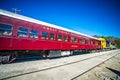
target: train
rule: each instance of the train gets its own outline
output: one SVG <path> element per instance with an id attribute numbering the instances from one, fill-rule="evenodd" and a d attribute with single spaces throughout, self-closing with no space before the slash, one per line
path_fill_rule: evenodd
<path id="1" fill-rule="evenodd" d="M 106 38 L 101 37 L 101 38 L 98 39 L 101 41 L 101 50 L 109 50 L 116 49 L 116 45 L 111 42 L 110 41 L 105 39 Z"/>
<path id="2" fill-rule="evenodd" d="M 29 53 L 33 54 L 37 54 L 44 57 L 52 57 L 61 56 L 72 55 L 75 50 L 89 51 L 96 50 L 100 50 L 101 48 L 101 40 L 97 38 L 87 35 L 81 33 L 76 31 L 72 30 L 59 26 L 45 22 L 28 17 L 18 14 L 4 10 L 0 9 L 0 62 L 5 63 L 9 63 L 15 60 L 20 54 L 25 53 L 25 54 Z"/>

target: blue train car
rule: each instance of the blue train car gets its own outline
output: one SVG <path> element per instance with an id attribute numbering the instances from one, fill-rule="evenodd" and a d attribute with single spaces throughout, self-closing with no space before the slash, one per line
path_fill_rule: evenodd
<path id="1" fill-rule="evenodd" d="M 108 40 L 106 40 L 106 48 L 110 48 L 110 41 Z"/>

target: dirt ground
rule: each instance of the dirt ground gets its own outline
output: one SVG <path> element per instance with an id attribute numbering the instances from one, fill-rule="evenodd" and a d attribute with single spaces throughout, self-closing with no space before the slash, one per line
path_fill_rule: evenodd
<path id="1" fill-rule="evenodd" d="M 101 64 L 95 68 L 80 76 L 75 79 L 76 80 L 120 80 L 120 54 L 119 54 L 115 56 L 114 57 L 107 61 L 102 64 Z"/>

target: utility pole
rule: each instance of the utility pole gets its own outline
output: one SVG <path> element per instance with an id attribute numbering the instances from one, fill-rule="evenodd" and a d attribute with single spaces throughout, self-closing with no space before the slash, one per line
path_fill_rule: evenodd
<path id="1" fill-rule="evenodd" d="M 13 8 L 11 9 L 15 12 L 14 13 L 18 14 L 17 13 L 21 11 L 21 10 L 16 9 L 18 8 Z"/>

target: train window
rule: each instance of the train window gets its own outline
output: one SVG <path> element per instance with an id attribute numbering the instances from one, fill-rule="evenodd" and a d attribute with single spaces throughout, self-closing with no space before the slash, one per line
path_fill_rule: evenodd
<path id="1" fill-rule="evenodd" d="M 38 38 L 38 31 L 36 30 L 30 30 L 30 38 Z"/>
<path id="2" fill-rule="evenodd" d="M 70 41 L 73 42 L 74 42 L 75 38 L 73 37 L 72 36 Z"/>
<path id="3" fill-rule="evenodd" d="M 28 37 L 28 29 L 26 28 L 21 28 L 21 26 L 18 30 L 18 36 L 24 37 Z"/>
<path id="4" fill-rule="evenodd" d="M 95 43 L 96 47 L 98 44 L 97 40 Z"/>
<path id="5" fill-rule="evenodd" d="M 77 44 L 78 40 L 77 38 L 76 38 L 74 38 L 74 42 L 76 42 Z"/>
<path id="6" fill-rule="evenodd" d="M 55 39 L 55 35 L 52 33 L 50 33 L 50 40 L 54 40 Z"/>
<path id="7" fill-rule="evenodd" d="M 86 40 L 86 44 L 90 44 L 90 40 Z"/>
<path id="8" fill-rule="evenodd" d="M 84 44 L 84 39 L 80 39 L 80 44 Z"/>
<path id="9" fill-rule="evenodd" d="M 48 39 L 48 32 L 42 32 L 42 36 L 41 39 Z"/>
<path id="10" fill-rule="evenodd" d="M 9 25 L 4 24 L 0 24 L 0 35 L 10 35 L 8 36 L 12 35 L 12 29 L 13 27 Z"/>
<path id="11" fill-rule="evenodd" d="M 68 37 L 66 36 L 64 36 L 64 41 L 67 42 L 68 41 Z"/>
<path id="12" fill-rule="evenodd" d="M 62 41 L 62 35 L 58 35 L 58 41 Z"/>

